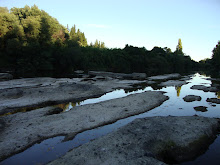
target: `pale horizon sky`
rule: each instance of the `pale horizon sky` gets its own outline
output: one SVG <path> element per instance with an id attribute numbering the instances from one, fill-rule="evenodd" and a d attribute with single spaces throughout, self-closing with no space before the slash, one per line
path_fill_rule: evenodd
<path id="1" fill-rule="evenodd" d="M 26 5 L 33 6 L 35 3 L 40 9 L 45 11 L 60 22 L 63 26 L 69 26 L 69 29 L 75 24 L 81 31 L 85 33 L 88 43 L 93 42 L 97 39 L 104 42 L 108 48 L 123 48 L 127 44 L 140 47 L 144 47 L 148 50 L 150 50 L 155 46 L 172 48 L 170 50 L 175 51 L 179 38 L 181 38 L 183 47 L 183 51 L 186 55 L 190 55 L 192 59 L 198 61 L 207 58 L 211 58 L 213 49 L 220 39 L 220 23 L 219 19 L 220 13 L 220 0 L 138 0 L 135 1 L 131 0 L 80 0 L 64 0 L 60 1 L 54 0 L 0 0 L 0 6 L 9 8 L 16 7 L 22 8 Z"/>

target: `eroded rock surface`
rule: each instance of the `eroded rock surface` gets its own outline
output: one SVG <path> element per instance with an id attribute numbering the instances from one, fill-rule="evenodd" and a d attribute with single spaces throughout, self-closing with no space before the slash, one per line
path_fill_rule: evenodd
<path id="1" fill-rule="evenodd" d="M 177 73 L 173 73 L 175 74 L 169 74 L 154 76 L 148 77 L 149 80 L 165 80 L 172 79 L 176 79 L 181 77 L 181 75 Z"/>
<path id="2" fill-rule="evenodd" d="M 219 91 L 218 88 L 214 87 L 209 87 L 202 85 L 194 85 L 190 88 L 192 89 L 203 90 L 205 92 L 218 92 Z"/>
<path id="3" fill-rule="evenodd" d="M 95 78 L 91 79 L 91 81 L 81 81 L 85 79 L 75 78 L 76 79 L 63 78 L 59 79 L 51 78 L 27 78 L 25 79 L 17 79 L 8 81 L 0 82 L 0 115 L 3 114 L 14 111 L 16 109 L 27 107 L 33 107 L 49 105 L 61 103 L 71 101 L 77 102 L 88 98 L 100 96 L 115 89 L 120 88 L 131 88 L 132 84 L 140 83 L 143 81 L 133 80 L 127 80 L 109 79 L 101 80 L 103 79 Z"/>
<path id="4" fill-rule="evenodd" d="M 110 77 L 115 78 L 121 78 L 119 79 L 126 78 L 141 79 L 145 79 L 146 77 L 146 73 L 134 73 L 130 74 L 120 73 L 107 72 L 97 71 L 89 71 L 88 73 L 89 75 L 98 76 Z"/>
<path id="5" fill-rule="evenodd" d="M 8 73 L 0 73 L 0 81 L 10 80 L 13 79 L 13 75 L 12 75 Z"/>
<path id="6" fill-rule="evenodd" d="M 140 161 L 149 163 L 150 164 L 165 164 L 162 162 L 173 163 L 177 163 L 191 159 L 197 156 L 206 150 L 211 142 L 215 139 L 219 125 L 219 121 L 215 119 L 193 116 L 195 117 L 153 117 L 141 119 L 137 119 L 125 126 L 112 133 L 76 148 L 69 152 L 64 156 L 50 163 L 50 165 L 71 164 L 79 165 L 82 164 L 86 165 L 95 164 L 128 164 L 125 162 L 131 162 L 135 164 Z"/>
<path id="7" fill-rule="evenodd" d="M 213 103 L 220 104 L 220 99 L 216 98 L 207 98 L 207 100 L 205 101 Z"/>
<path id="8" fill-rule="evenodd" d="M 187 82 L 186 81 L 176 80 L 168 80 L 168 81 L 160 83 L 159 86 L 181 86 L 187 84 Z"/>
<path id="9" fill-rule="evenodd" d="M 197 111 L 205 112 L 208 111 L 207 108 L 208 107 L 202 106 L 198 106 L 193 108 Z"/>
<path id="10" fill-rule="evenodd" d="M 201 101 L 201 97 L 200 96 L 192 95 L 188 95 L 186 96 L 182 99 L 186 102 L 200 101 Z"/>
<path id="11" fill-rule="evenodd" d="M 124 97 L 119 99 L 115 99 L 94 104 L 90 104 L 82 106 L 74 107 L 74 109 L 63 113 L 59 113 L 59 109 L 55 109 L 55 111 L 53 107 L 48 107 L 28 112 L 22 113 L 18 113 L 11 115 L 0 117 L 5 124 L 6 129 L 2 129 L 0 136 L 0 159 L 3 159 L 8 156 L 14 153 L 21 151 L 40 140 L 59 135 L 69 135 L 73 137 L 78 133 L 83 131 L 114 122 L 120 119 L 145 112 L 153 108 L 158 106 L 169 98 L 162 93 L 164 92 L 155 92 L 149 91 L 139 94 L 135 94 Z"/>

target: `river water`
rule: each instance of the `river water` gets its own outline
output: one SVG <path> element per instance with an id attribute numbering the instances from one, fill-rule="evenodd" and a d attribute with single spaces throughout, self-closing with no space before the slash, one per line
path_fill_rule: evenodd
<path id="1" fill-rule="evenodd" d="M 162 91 L 166 92 L 165 95 L 169 96 L 169 100 L 165 101 L 162 105 L 154 109 L 144 113 L 119 120 L 117 122 L 90 130 L 77 134 L 73 140 L 65 141 L 65 136 L 58 136 L 53 138 L 47 139 L 38 144 L 36 144 L 26 150 L 7 159 L 1 162 L 0 164 L 23 164 L 21 165 L 30 164 L 44 164 L 49 162 L 63 155 L 70 150 L 83 144 L 112 132 L 125 125 L 137 118 L 140 118 L 156 116 L 191 116 L 195 115 L 209 117 L 220 118 L 220 105 L 212 103 L 206 102 L 206 98 L 220 98 L 220 92 L 215 93 L 213 92 L 205 92 L 201 90 L 193 90 L 190 88 L 194 85 L 199 85 L 210 86 L 212 83 L 212 81 L 208 79 L 209 77 L 196 73 L 196 74 L 190 76 L 191 78 L 186 85 L 182 85 L 181 87 L 176 87 L 172 86 L 168 87 L 164 87 L 161 89 L 152 88 L 151 86 L 142 87 L 142 89 L 129 90 L 131 91 L 120 89 L 106 94 L 98 98 L 88 99 L 78 103 L 71 103 L 56 105 L 56 106 L 64 108 L 64 111 L 74 110 L 74 106 L 81 106 L 86 104 L 90 104 L 112 99 L 124 97 L 131 94 L 141 93 L 148 90 L 155 91 Z M 194 160 L 189 162 L 181 163 L 185 165 L 194 164 L 215 164 L 220 164 L 219 154 L 220 156 L 220 136 L 218 136 L 214 142 L 205 153 Z M 186 102 L 182 99 L 187 95 L 195 95 L 203 97 L 201 101 Z M 194 110 L 196 109 L 193 108 L 198 106 L 203 106 L 207 107 L 207 111 L 203 112 Z"/>

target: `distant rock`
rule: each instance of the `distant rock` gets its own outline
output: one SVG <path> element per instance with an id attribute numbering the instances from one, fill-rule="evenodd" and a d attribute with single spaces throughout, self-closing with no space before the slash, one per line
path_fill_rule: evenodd
<path id="1" fill-rule="evenodd" d="M 197 111 L 205 112 L 208 111 L 207 108 L 208 107 L 202 106 L 197 106 L 199 107 L 195 107 L 193 108 Z"/>
<path id="2" fill-rule="evenodd" d="M 175 74 L 169 74 L 154 76 L 148 77 L 149 80 L 163 80 L 176 79 L 181 77 L 181 75 L 177 73 L 173 73 Z"/>
<path id="3" fill-rule="evenodd" d="M 85 72 L 82 70 L 75 70 L 77 71 L 73 71 L 78 74 L 83 74 Z"/>
<path id="4" fill-rule="evenodd" d="M 168 81 L 160 83 L 159 86 L 181 86 L 187 84 L 187 82 L 186 81 L 176 80 L 168 80 Z"/>
<path id="5" fill-rule="evenodd" d="M 201 97 L 199 96 L 192 95 L 188 95 L 186 96 L 182 99 L 186 102 L 200 101 L 201 101 Z"/>
<path id="6" fill-rule="evenodd" d="M 107 72 L 97 71 L 89 71 L 88 73 L 89 75 L 98 76 L 109 77 L 123 79 L 121 78 L 127 79 L 125 78 L 130 79 L 145 79 L 146 77 L 146 73 L 134 73 L 130 74 L 120 73 Z"/>
<path id="7" fill-rule="evenodd" d="M 220 99 L 216 98 L 207 98 L 207 100 L 205 101 L 213 103 L 220 104 Z"/>
<path id="8" fill-rule="evenodd" d="M 0 81 L 9 80 L 13 79 L 13 76 L 11 74 L 7 73 L 0 73 Z"/>
<path id="9" fill-rule="evenodd" d="M 205 92 L 218 92 L 219 90 L 215 87 L 209 87 L 202 85 L 194 85 L 190 88 L 192 89 L 203 90 Z"/>

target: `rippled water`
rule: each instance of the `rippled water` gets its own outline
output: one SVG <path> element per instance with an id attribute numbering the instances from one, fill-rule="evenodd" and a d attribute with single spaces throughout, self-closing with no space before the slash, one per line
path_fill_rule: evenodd
<path id="1" fill-rule="evenodd" d="M 189 88 L 195 85 L 202 85 L 209 86 L 213 83 L 209 80 L 207 80 L 208 77 L 196 74 L 192 75 L 192 79 L 188 81 L 187 80 L 188 84 L 178 87 L 170 86 L 172 87 L 165 87 L 155 91 L 162 91 L 166 92 L 165 95 L 169 96 L 169 100 L 165 101 L 162 105 L 154 109 L 144 113 L 119 120 L 117 122 L 80 133 L 72 140 L 68 141 L 64 141 L 65 136 L 60 136 L 52 138 L 45 140 L 38 144 L 34 145 L 23 152 L 15 155 L 0 163 L 3 164 L 31 164 L 46 163 L 55 159 L 65 154 L 67 151 L 99 137 L 106 135 L 106 134 L 116 130 L 116 129 L 125 125 L 137 118 L 140 118 L 156 116 L 191 116 L 196 115 L 200 116 L 220 118 L 220 105 L 206 102 L 206 98 L 220 98 L 219 92 L 215 93 L 211 92 L 206 92 L 199 90 L 193 90 Z M 76 106 L 95 103 L 103 101 L 126 96 L 132 94 L 139 93 L 150 90 L 154 91 L 153 87 L 145 87 L 144 89 L 140 89 L 132 92 L 126 92 L 122 89 L 111 92 L 104 95 L 99 98 L 92 99 L 88 99 L 84 101 L 79 103 L 75 103 L 61 104 L 56 106 L 63 107 L 65 111 L 72 109 Z M 218 157 L 220 153 L 220 138 L 219 136 L 211 146 L 210 144 L 209 150 L 203 155 L 199 157 L 195 160 L 191 162 L 187 162 L 183 164 L 206 164 L 212 162 L 211 164 L 220 164 Z M 182 99 L 187 95 L 197 95 L 202 97 L 202 101 L 186 102 Z M 205 112 L 195 111 L 194 106 L 206 106 L 208 111 Z"/>

